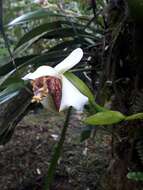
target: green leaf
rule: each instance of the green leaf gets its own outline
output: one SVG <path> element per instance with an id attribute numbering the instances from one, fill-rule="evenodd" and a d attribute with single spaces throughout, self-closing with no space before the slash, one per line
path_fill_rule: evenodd
<path id="1" fill-rule="evenodd" d="M 125 116 L 121 113 L 117 111 L 103 111 L 105 112 L 100 112 L 94 115 L 88 117 L 83 121 L 87 124 L 92 125 L 110 125 L 118 123 L 124 120 L 125 118 Z"/>
<path id="2" fill-rule="evenodd" d="M 1 88 L 1 84 L 2 86 L 4 82 L 9 78 L 10 78 L 10 77 L 14 72 L 14 70 L 10 72 L 4 76 L 0 77 L 0 86 Z"/>
<path id="3" fill-rule="evenodd" d="M 139 181 L 143 181 L 143 172 L 130 172 L 127 174 L 127 178 L 132 180 Z"/>
<path id="4" fill-rule="evenodd" d="M 76 29 L 75 31 L 72 27 L 70 28 L 59 28 L 59 29 L 47 32 L 43 37 L 49 39 L 55 38 L 53 39 L 62 38 L 69 37 L 73 37 L 77 36 L 75 37 L 87 38 L 95 40 L 96 38 L 89 33 L 84 31 L 84 30 L 80 28 L 76 28 Z"/>
<path id="5" fill-rule="evenodd" d="M 141 121 L 143 118 L 143 113 L 136 113 L 138 114 L 134 114 L 126 117 L 125 120 L 128 121 L 140 119 Z"/>
<path id="6" fill-rule="evenodd" d="M 37 35 L 35 31 L 33 34 L 33 30 L 31 33 L 24 34 L 26 35 L 24 36 L 23 37 L 19 42 L 16 47 L 15 50 L 18 51 L 17 49 L 23 50 L 21 49 L 26 49 L 36 42 L 42 38 L 45 39 L 58 39 L 70 37 L 75 38 L 75 37 L 81 39 L 92 39 L 94 42 L 95 38 L 96 37 L 94 37 L 90 34 L 86 32 L 82 29 L 76 28 L 76 33 L 75 30 L 72 28 L 55 28 L 55 29 L 47 31 L 40 33 L 40 31 L 37 31 Z"/>
<path id="7" fill-rule="evenodd" d="M 24 44 L 25 43 L 29 42 L 30 43 L 29 41 L 31 41 L 31 44 L 35 42 L 36 40 L 40 38 L 44 35 L 46 34 L 44 33 L 53 30 L 51 31 L 55 30 L 54 31 L 59 29 L 62 28 L 62 25 L 70 25 L 71 27 L 71 23 L 67 21 L 54 21 L 56 22 L 45 23 L 31 30 L 22 37 L 16 46 L 16 48 L 15 49 Z M 81 26 L 82 28 L 82 25 L 78 25 Z"/>
<path id="8" fill-rule="evenodd" d="M 0 104 L 2 104 L 7 101 L 16 96 L 20 92 L 21 88 L 25 87 L 24 86 L 24 83 L 22 82 L 18 82 L 20 83 L 15 83 L 10 85 L 0 93 Z"/>
<path id="9" fill-rule="evenodd" d="M 63 14 L 55 13 L 52 11 L 47 10 L 49 9 L 41 9 L 39 10 L 38 10 L 31 12 L 26 13 L 18 17 L 9 23 L 8 26 L 11 27 L 17 25 L 22 24 L 29 21 L 34 21 L 38 19 L 44 19 L 46 18 L 47 20 L 47 17 L 55 17 L 60 18 L 58 17 L 65 18 L 67 19 L 67 17 Z M 88 19 L 86 14 L 86 16 L 81 15 L 83 16 L 76 16 L 74 15 L 74 19 L 75 17 L 77 18 L 84 21 L 85 23 L 85 21 L 87 22 L 89 21 L 89 17 Z M 68 19 L 70 17 L 71 18 L 73 18 L 73 16 L 68 15 Z"/>
<path id="10" fill-rule="evenodd" d="M 24 23 L 31 20 L 34 21 L 32 20 L 42 19 L 46 17 L 47 18 L 48 16 L 63 17 L 64 17 L 63 15 L 54 13 L 50 11 L 45 9 L 41 9 L 41 10 L 31 12 L 23 14 L 23 15 L 18 17 L 9 23 L 8 26 L 13 26 Z"/>
<path id="11" fill-rule="evenodd" d="M 0 104 L 2 104 L 9 100 L 18 95 L 19 91 L 18 89 L 17 91 L 13 92 L 2 92 L 5 94 L 3 95 L 0 94 Z"/>
<path id="12" fill-rule="evenodd" d="M 75 85 L 73 86 L 76 86 L 80 91 L 82 93 L 89 98 L 89 101 L 94 102 L 95 100 L 94 99 L 94 95 L 93 94 L 86 84 L 80 79 L 75 75 L 74 74 L 70 72 L 67 72 L 63 75 L 67 76 L 65 77 Z"/>
<path id="13" fill-rule="evenodd" d="M 15 69 L 11 61 L 6 60 L 1 66 L 0 64 L 0 76 L 3 76 L 7 74 L 12 71 L 12 74 L 15 70 Z M 16 66 L 17 66 L 21 65 L 29 60 L 34 57 L 36 56 L 34 55 L 30 55 L 32 56 L 25 56 L 20 58 L 16 58 L 15 61 Z"/>

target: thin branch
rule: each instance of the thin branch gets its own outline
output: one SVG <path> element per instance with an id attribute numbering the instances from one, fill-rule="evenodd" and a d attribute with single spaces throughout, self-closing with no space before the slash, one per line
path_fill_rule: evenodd
<path id="1" fill-rule="evenodd" d="M 94 17 L 96 17 L 96 0 L 92 0 L 91 3 L 92 1 L 92 6 Z"/>

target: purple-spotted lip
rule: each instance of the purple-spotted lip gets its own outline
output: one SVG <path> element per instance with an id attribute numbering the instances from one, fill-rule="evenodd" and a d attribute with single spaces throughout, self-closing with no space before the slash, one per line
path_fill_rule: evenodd
<path id="1" fill-rule="evenodd" d="M 51 95 L 54 103 L 57 110 L 59 110 L 61 102 L 62 94 L 62 85 L 61 80 L 55 77 L 50 77 L 50 76 L 48 77 L 41 77 L 34 80 L 32 80 L 31 85 L 32 83 L 33 91 L 34 95 L 32 99 L 32 102 L 38 102 L 38 103 L 42 101 L 43 99 L 44 98 L 48 96 L 49 95 Z"/>

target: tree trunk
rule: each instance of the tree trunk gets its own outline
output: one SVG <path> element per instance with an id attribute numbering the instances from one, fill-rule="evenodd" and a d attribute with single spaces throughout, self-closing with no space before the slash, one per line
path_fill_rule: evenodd
<path id="1" fill-rule="evenodd" d="M 112 103 L 111 109 L 121 111 L 123 114 L 128 115 L 139 112 L 143 112 L 143 103 L 142 99 L 143 95 L 143 79 L 142 75 L 143 71 L 143 52 L 142 54 L 143 46 L 143 27 L 141 23 L 134 19 L 130 17 L 129 12 L 126 0 L 111 0 L 107 8 L 108 12 L 107 19 L 107 27 L 105 40 L 103 43 L 105 44 L 104 49 L 108 46 L 108 50 L 104 51 L 103 70 L 103 74 L 100 79 L 101 83 L 98 92 L 97 100 L 104 103 L 102 94 L 107 94 L 105 87 L 110 81 L 110 87 L 109 87 L 112 92 L 112 94 L 109 98 Z M 142 130 L 143 122 L 136 121 L 132 123 L 121 123 L 120 125 L 113 127 L 114 133 L 118 135 L 118 139 L 113 137 L 114 141 L 113 150 L 114 154 L 106 173 L 101 183 L 103 184 L 103 189 L 110 190 L 141 190 L 143 186 L 142 182 L 136 182 L 132 180 L 127 180 L 127 175 L 129 171 L 143 171 L 143 152 L 140 146 L 138 151 L 137 145 L 143 139 Z M 139 157 L 139 152 L 142 152 Z"/>

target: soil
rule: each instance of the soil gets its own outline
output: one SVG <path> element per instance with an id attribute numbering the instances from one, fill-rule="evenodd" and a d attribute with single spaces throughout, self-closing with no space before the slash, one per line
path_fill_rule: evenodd
<path id="1" fill-rule="evenodd" d="M 42 186 L 46 175 L 53 151 L 53 149 L 58 141 L 61 131 L 64 120 L 64 114 L 58 115 L 53 114 L 55 113 L 50 113 L 44 110 L 41 110 L 36 113 L 32 111 L 19 123 L 11 140 L 5 145 L 0 147 L 0 190 L 42 190 Z M 52 190 L 103 190 L 101 186 L 100 182 L 107 166 L 111 154 L 109 145 L 111 140 L 109 135 L 104 132 L 100 130 L 97 131 L 95 138 L 89 139 L 81 143 L 80 138 L 81 131 L 86 127 L 80 122 L 81 114 L 73 112 L 71 119 L 63 149 L 62 156 L 59 161 L 55 175 L 55 178 L 53 183 Z"/>

